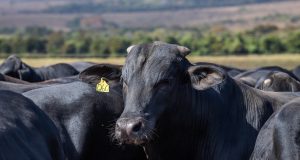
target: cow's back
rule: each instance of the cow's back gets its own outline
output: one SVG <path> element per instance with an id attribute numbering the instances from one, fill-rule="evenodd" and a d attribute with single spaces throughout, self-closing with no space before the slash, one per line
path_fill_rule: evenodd
<path id="1" fill-rule="evenodd" d="M 0 148 L 1 152 L 0 155 L 0 159 L 29 160 L 39 160 L 43 159 L 47 160 L 53 159 L 57 160 L 64 159 L 60 140 L 59 135 L 55 126 L 52 122 L 33 102 L 19 94 L 8 91 L 0 91 Z"/>
<path id="2" fill-rule="evenodd" d="M 254 150 L 252 154 L 251 159 L 255 160 L 266 159 L 283 160 L 281 159 L 288 160 L 295 160 L 300 159 L 300 143 L 299 141 L 300 129 L 299 125 L 300 121 L 300 98 L 298 98 L 286 104 L 279 110 L 272 115 L 264 125 L 260 131 L 256 142 Z"/>

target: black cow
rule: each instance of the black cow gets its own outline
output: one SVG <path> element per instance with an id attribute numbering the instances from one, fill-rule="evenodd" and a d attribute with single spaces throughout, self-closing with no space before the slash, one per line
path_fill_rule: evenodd
<path id="1" fill-rule="evenodd" d="M 129 47 L 126 61 L 122 71 L 124 101 L 125 105 L 124 111 L 116 123 L 115 132 L 115 138 L 122 143 L 126 143 L 144 146 L 149 159 L 153 160 L 170 159 L 174 160 L 181 159 L 197 160 L 202 159 L 228 159 L 233 160 L 248 159 L 252 152 L 258 132 L 261 127 L 271 114 L 286 102 L 300 95 L 295 93 L 289 93 L 265 92 L 252 88 L 229 77 L 223 69 L 214 65 L 192 65 L 185 57 L 190 51 L 186 47 L 158 42 L 148 44 L 143 44 Z"/>
<path id="2" fill-rule="evenodd" d="M 276 72 L 271 72 L 267 75 L 263 77 L 259 80 L 258 81 L 255 87 L 256 88 L 263 90 L 269 91 L 284 92 L 299 92 L 300 90 L 300 82 L 295 79 L 286 73 L 280 72 L 274 71 Z"/>
<path id="3" fill-rule="evenodd" d="M 268 67 L 263 67 L 251 70 L 246 71 L 235 76 L 234 78 L 239 80 L 244 83 L 252 87 L 255 87 L 256 84 L 261 77 L 265 76 L 271 72 L 277 71 L 286 73 L 292 77 L 293 78 L 297 80 L 299 80 L 293 73 L 283 68 L 276 66 L 266 66 Z"/>
<path id="4" fill-rule="evenodd" d="M 21 59 L 14 55 L 10 55 L 1 65 L 0 68 L 0 73 L 26 81 L 31 82 L 38 82 L 56 78 L 65 77 L 75 75 L 77 75 L 79 72 L 69 64 L 62 63 L 51 65 L 46 67 L 34 68 L 21 61 Z"/>
<path id="5" fill-rule="evenodd" d="M 251 159 L 256 160 L 300 160 L 300 125 L 299 127 L 300 121 L 300 98 L 298 98 L 284 105 L 279 111 L 275 112 L 265 124 L 260 131 L 258 137 L 256 141 L 255 148 L 252 154 Z"/>
<path id="6" fill-rule="evenodd" d="M 11 83 L 26 84 L 30 84 L 30 82 L 25 81 L 12 77 L 5 75 L 4 75 L 0 73 L 0 81 L 11 82 Z"/>
<path id="7" fill-rule="evenodd" d="M 50 86 L 50 84 L 34 84 L 36 83 L 30 84 L 21 84 L 8 82 L 2 81 L 0 81 L 0 90 L 6 90 L 13 91 L 18 93 L 22 93 L 35 89 L 46 87 Z"/>
<path id="8" fill-rule="evenodd" d="M 122 159 L 126 160 L 140 159 L 144 159 L 145 157 L 143 149 L 132 146 L 119 146 L 110 140 L 111 127 L 113 127 L 116 120 L 119 117 L 123 110 L 122 92 L 121 91 L 122 88 L 119 82 L 121 73 L 120 66 L 108 65 L 96 65 L 84 71 L 80 74 L 80 79 L 84 82 L 76 82 L 44 88 L 34 90 L 24 93 L 25 96 L 33 100 L 42 110 L 46 112 L 55 123 L 60 132 L 62 138 L 66 156 L 70 159 L 74 160 L 79 159 L 96 159 L 115 160 Z M 102 77 L 109 85 L 109 93 L 96 92 L 96 86 Z"/>
<path id="9" fill-rule="evenodd" d="M 79 81 L 79 79 L 78 75 L 74 75 L 76 76 L 71 76 L 67 77 L 57 78 L 44 81 L 35 83 L 36 84 L 64 84 L 73 82 L 78 81 Z"/>
<path id="10" fill-rule="evenodd" d="M 2 79 L 6 81 L 1 81 L 0 79 L 0 90 L 8 90 L 13 91 L 18 93 L 22 93 L 35 89 L 52 86 L 60 84 L 64 84 L 74 82 L 79 80 L 78 76 L 66 77 L 54 79 L 49 80 L 41 82 L 33 83 L 26 82 L 21 80 L 17 81 L 15 81 L 19 79 L 15 79 L 4 75 L 4 79 Z M 14 81 L 10 82 L 12 78 L 13 80 Z M 1 79 L 1 75 L 0 73 L 0 77 Z M 17 82 L 21 81 L 20 82 L 20 83 Z M 10 78 L 7 78 L 8 77 Z M 24 82 L 26 83 L 23 83 Z"/>
<path id="11" fill-rule="evenodd" d="M 300 66 L 298 66 L 294 69 L 292 70 L 294 71 L 292 71 L 294 75 L 295 75 L 299 78 L 297 79 L 300 79 Z"/>
<path id="12" fill-rule="evenodd" d="M 78 71 L 81 72 L 86 69 L 92 66 L 97 64 L 98 63 L 88 62 L 71 62 L 73 63 L 68 63 Z"/>
<path id="13" fill-rule="evenodd" d="M 53 123 L 46 114 L 42 111 L 30 100 L 19 94 L 12 92 L 8 91 L 0 90 L 0 151 L 1 149 L 0 158 L 2 160 L 65 160 L 64 156 L 60 138 L 57 129 Z"/>

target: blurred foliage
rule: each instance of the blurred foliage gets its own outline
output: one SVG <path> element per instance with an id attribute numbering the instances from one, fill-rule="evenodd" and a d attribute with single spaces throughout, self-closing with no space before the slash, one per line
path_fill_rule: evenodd
<path id="1" fill-rule="evenodd" d="M 49 30 L 45 28 L 28 28 L 21 30 L 6 30 L 5 34 L 0 34 L 0 53 L 9 54 L 13 53 L 18 54 L 29 53 L 27 54 L 56 55 L 70 55 L 109 56 L 125 56 L 127 47 L 133 44 L 145 43 L 155 41 L 164 41 L 170 43 L 183 45 L 191 49 L 193 55 L 230 55 L 261 54 L 284 53 L 300 53 L 300 29 L 295 28 L 287 29 L 280 29 L 275 26 L 269 25 L 255 27 L 251 30 L 240 32 L 235 32 L 229 31 L 221 27 L 212 27 L 206 30 L 200 29 L 173 29 L 161 28 L 145 30 L 122 30 L 118 29 L 92 30 L 87 31 L 81 30 L 66 32 Z"/>

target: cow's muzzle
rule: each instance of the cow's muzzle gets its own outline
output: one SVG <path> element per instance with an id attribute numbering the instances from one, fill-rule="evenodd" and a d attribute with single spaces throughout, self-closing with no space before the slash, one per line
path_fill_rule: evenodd
<path id="1" fill-rule="evenodd" d="M 141 117 L 136 117 L 134 118 L 120 118 L 117 122 L 115 128 L 115 135 L 116 139 L 122 142 L 130 144 L 134 144 L 139 145 L 143 143 L 144 143 L 147 138 L 148 137 L 144 135 L 147 134 L 143 132 L 147 131 L 145 129 L 145 120 Z"/>

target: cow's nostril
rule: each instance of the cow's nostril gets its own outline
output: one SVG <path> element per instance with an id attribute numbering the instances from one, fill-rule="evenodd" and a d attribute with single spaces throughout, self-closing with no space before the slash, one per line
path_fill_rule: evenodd
<path id="1" fill-rule="evenodd" d="M 139 123 L 134 124 L 132 128 L 132 131 L 135 132 L 139 132 L 140 131 L 142 126 L 142 122 L 137 122 Z"/>

